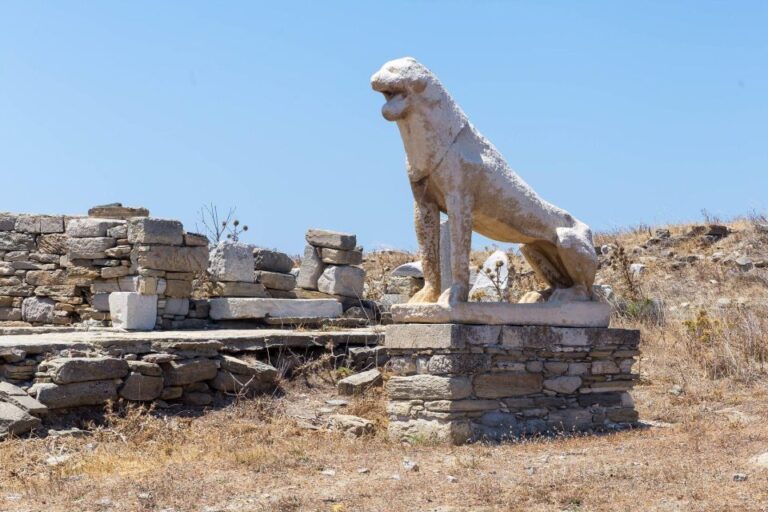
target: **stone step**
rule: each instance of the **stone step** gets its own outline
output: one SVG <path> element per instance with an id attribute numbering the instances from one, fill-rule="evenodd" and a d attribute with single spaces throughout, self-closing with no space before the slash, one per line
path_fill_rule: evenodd
<path id="1" fill-rule="evenodd" d="M 342 306 L 338 301 L 330 299 L 277 299 L 255 298 L 215 298 L 210 300 L 210 317 L 215 320 L 224 320 L 278 318 L 335 318 L 342 315 Z"/>

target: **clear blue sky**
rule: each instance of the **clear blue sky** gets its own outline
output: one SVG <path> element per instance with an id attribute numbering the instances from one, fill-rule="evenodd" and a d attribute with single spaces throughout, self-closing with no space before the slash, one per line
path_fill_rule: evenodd
<path id="1" fill-rule="evenodd" d="M 396 2 L 42 2 L 22 0 L 0 2 L 0 210 L 77 213 L 95 204 L 115 201 L 148 207 L 154 215 L 181 219 L 193 231 L 198 208 L 208 202 L 238 209 L 240 220 L 251 227 L 246 241 L 299 253 L 307 227 L 323 227 L 354 232 L 367 248 L 386 246 L 415 249 L 410 191 L 403 166 L 404 156 L 397 129 L 379 115 L 383 99 L 369 89 L 368 78 L 385 60 L 414 55 L 437 74 L 474 123 L 502 152 L 514 169 L 542 195 L 600 230 L 641 223 L 659 223 L 700 218 L 702 208 L 722 217 L 768 209 L 768 1 Z"/>

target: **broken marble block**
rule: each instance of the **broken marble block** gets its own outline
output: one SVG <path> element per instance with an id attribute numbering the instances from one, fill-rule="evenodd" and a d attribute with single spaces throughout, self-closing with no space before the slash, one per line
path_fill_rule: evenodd
<path id="1" fill-rule="evenodd" d="M 351 234 L 328 230 L 314 229 L 309 229 L 306 234 L 306 241 L 313 246 L 347 251 L 351 251 L 355 249 L 357 242 L 355 234 Z"/>
<path id="2" fill-rule="evenodd" d="M 285 274 L 290 272 L 294 265 L 293 259 L 285 253 L 267 249 L 259 248 L 253 249 L 254 269 L 257 270 L 275 272 Z"/>
<path id="3" fill-rule="evenodd" d="M 325 270 L 326 266 L 322 261 L 318 249 L 311 245 L 306 245 L 297 280 L 297 286 L 302 289 L 317 290 L 318 280 Z"/>
<path id="4" fill-rule="evenodd" d="M 214 247 L 210 253 L 210 259 L 209 270 L 212 280 L 217 281 L 242 282 L 254 282 L 254 271 L 253 248 L 246 244 L 238 242 L 224 241 Z"/>
<path id="5" fill-rule="evenodd" d="M 129 242 L 133 244 L 151 244 L 174 245 L 182 245 L 184 238 L 183 226 L 179 221 L 167 219 L 142 217 L 129 219 L 127 233 Z"/>
<path id="6" fill-rule="evenodd" d="M 109 306 L 113 327 L 128 330 L 153 330 L 156 322 L 157 312 L 157 295 L 144 295 L 134 292 L 112 292 L 109 297 Z"/>
<path id="7" fill-rule="evenodd" d="M 318 290 L 323 293 L 348 297 L 356 297 L 361 298 L 363 295 L 365 272 L 362 268 L 351 266 L 340 266 L 330 265 L 324 271 L 318 280 Z"/>
<path id="8" fill-rule="evenodd" d="M 210 301 L 210 317 L 215 320 L 263 319 L 268 318 L 308 319 L 319 318 L 335 318 L 342 315 L 342 305 L 334 299 L 277 299 L 255 298 L 214 298 Z"/>

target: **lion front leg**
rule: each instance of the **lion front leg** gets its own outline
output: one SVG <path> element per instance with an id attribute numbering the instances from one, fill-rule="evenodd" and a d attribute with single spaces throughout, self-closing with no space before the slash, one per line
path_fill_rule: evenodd
<path id="1" fill-rule="evenodd" d="M 454 192 L 446 198 L 450 231 L 451 251 L 451 268 L 452 280 L 450 285 L 442 294 L 438 302 L 442 304 L 451 306 L 461 302 L 467 302 L 469 293 L 469 263 L 472 234 L 472 210 L 473 206 L 471 197 Z"/>
<path id="2" fill-rule="evenodd" d="M 425 199 L 426 191 L 414 185 L 414 194 L 416 198 L 414 213 L 415 213 L 415 225 L 425 283 L 423 288 L 410 299 L 408 303 L 432 303 L 437 302 L 441 290 L 439 243 L 440 220 L 438 206 L 433 202 Z"/>

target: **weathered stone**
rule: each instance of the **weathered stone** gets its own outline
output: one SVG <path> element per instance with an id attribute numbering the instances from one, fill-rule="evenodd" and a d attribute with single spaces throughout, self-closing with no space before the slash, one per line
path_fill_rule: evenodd
<path id="1" fill-rule="evenodd" d="M 149 269 L 160 270 L 165 270 L 179 272 L 202 272 L 208 265 L 208 247 L 172 247 L 165 245 L 156 245 L 138 253 L 137 261 L 140 267 Z"/>
<path id="2" fill-rule="evenodd" d="M 0 251 L 27 251 L 35 249 L 35 240 L 34 236 L 25 233 L 5 232 L 0 231 Z"/>
<path id="3" fill-rule="evenodd" d="M 96 357 L 92 358 L 80 357 L 72 358 L 56 358 L 43 363 L 55 384 L 68 384 L 78 382 L 118 379 L 125 377 L 129 371 L 129 366 L 125 360 L 107 357 Z"/>
<path id="4" fill-rule="evenodd" d="M 328 230 L 314 229 L 309 229 L 306 234 L 306 241 L 312 246 L 350 251 L 355 249 L 357 243 L 355 235 Z"/>
<path id="5" fill-rule="evenodd" d="M 346 251 L 337 249 L 323 248 L 320 251 L 321 259 L 325 264 L 342 265 L 360 265 L 363 260 L 363 255 L 362 250 L 356 250 Z"/>
<path id="6" fill-rule="evenodd" d="M 40 425 L 40 420 L 30 415 L 30 414 L 14 404 L 0 402 L 0 437 L 4 437 L 9 434 L 16 435 L 20 435 L 26 433 Z"/>
<path id="7" fill-rule="evenodd" d="M 331 265 L 326 268 L 318 280 L 318 290 L 321 292 L 335 295 L 362 298 L 365 276 L 365 272 L 362 268 L 351 266 L 335 266 Z"/>
<path id="8" fill-rule="evenodd" d="M 127 232 L 128 228 L 127 223 L 123 223 L 107 229 L 107 236 L 118 239 L 125 239 L 127 242 Z"/>
<path id="9" fill-rule="evenodd" d="M 350 437 L 359 437 L 373 432 L 374 426 L 371 421 L 357 416 L 338 414 L 333 414 L 328 417 L 329 427 L 333 430 L 341 432 Z"/>
<path id="10" fill-rule="evenodd" d="M 108 258 L 124 258 L 128 257 L 131 253 L 132 247 L 129 245 L 120 245 L 113 247 L 106 250 L 105 253 Z"/>
<path id="11" fill-rule="evenodd" d="M 174 245 L 182 245 L 184 238 L 183 226 L 180 221 L 165 219 L 143 217 L 145 218 L 133 218 L 128 221 L 127 237 L 129 242 L 133 244 L 151 244 Z"/>
<path id="12" fill-rule="evenodd" d="M 264 286 L 259 283 L 245 282 L 228 282 L 220 281 L 213 284 L 211 295 L 219 297 L 241 297 L 264 298 L 268 298 L 269 295 Z"/>
<path id="13" fill-rule="evenodd" d="M 430 357 L 426 366 L 426 371 L 431 374 L 464 374 L 485 372 L 490 370 L 491 362 L 490 356 L 486 354 L 440 354 Z"/>
<path id="14" fill-rule="evenodd" d="M 596 375 L 607 374 L 615 374 L 620 373 L 619 367 L 614 361 L 610 360 L 594 360 L 592 363 L 592 373 Z"/>
<path id="15" fill-rule="evenodd" d="M 277 369 L 269 364 L 255 360 L 247 361 L 223 354 L 221 362 L 221 369 L 230 372 L 243 375 L 254 376 L 261 382 L 274 382 L 277 376 Z"/>
<path id="16" fill-rule="evenodd" d="M 115 267 L 106 267 L 101 269 L 101 279 L 107 279 L 124 277 L 130 274 L 131 270 L 128 266 L 117 266 Z"/>
<path id="17" fill-rule="evenodd" d="M 208 248 L 204 246 L 186 247 L 175 247 L 163 245 L 158 245 L 154 246 L 150 246 L 138 253 L 137 258 L 137 262 L 140 267 L 148 269 L 183 272 L 200 272 L 206 269 L 208 262 Z"/>
<path id="18" fill-rule="evenodd" d="M 494 345 L 498 343 L 501 327 L 497 326 L 451 324 L 398 324 L 387 326 L 385 342 L 387 347 L 391 349 L 434 348 L 459 348 L 469 345 Z"/>
<path id="19" fill-rule="evenodd" d="M 127 361 L 131 372 L 138 373 L 146 376 L 150 376 L 157 377 L 162 376 L 162 370 L 159 364 L 154 363 L 146 361 L 131 360 Z"/>
<path id="20" fill-rule="evenodd" d="M 322 261 L 320 257 L 320 251 L 311 245 L 306 245 L 297 281 L 297 286 L 304 289 L 313 290 L 318 290 L 318 281 L 327 266 Z"/>
<path id="21" fill-rule="evenodd" d="M 162 394 L 164 381 L 163 377 L 155 376 L 148 376 L 138 372 L 134 372 L 128 376 L 119 391 L 119 395 L 123 398 L 133 401 L 149 401 L 157 398 Z"/>
<path id="22" fill-rule="evenodd" d="M 548 423 L 550 427 L 556 430 L 561 430 L 568 431 L 589 429 L 592 425 L 592 414 L 589 410 L 583 409 L 564 409 L 550 412 L 548 419 Z"/>
<path id="23" fill-rule="evenodd" d="M 55 255 L 63 255 L 67 253 L 67 243 L 68 237 L 63 234 L 44 234 L 37 237 L 37 250 L 41 253 Z"/>
<path id="24" fill-rule="evenodd" d="M 125 223 L 125 221 L 119 220 L 102 219 L 94 218 L 73 218 L 66 221 L 66 234 L 71 237 L 79 238 L 92 237 L 107 237 L 108 229 Z"/>
<path id="25" fill-rule="evenodd" d="M 182 316 L 186 316 L 189 311 L 189 298 L 167 298 L 165 303 L 165 307 L 163 313 L 167 315 Z"/>
<path id="26" fill-rule="evenodd" d="M 354 395 L 361 394 L 371 387 L 380 385 L 383 381 L 382 376 L 380 371 L 376 369 L 366 371 L 352 375 L 340 380 L 337 384 L 337 390 L 340 395 Z"/>
<path id="27" fill-rule="evenodd" d="M 391 272 L 390 276 L 397 277 L 406 277 L 419 278 L 423 279 L 423 271 L 421 262 L 417 261 L 403 264 L 397 267 Z"/>
<path id="28" fill-rule="evenodd" d="M 290 272 L 294 265 L 293 259 L 285 253 L 267 249 L 259 248 L 253 249 L 254 265 L 254 269 L 257 270 L 286 274 Z"/>
<path id="29" fill-rule="evenodd" d="M 338 301 L 330 299 L 277 299 L 255 298 L 215 298 L 210 300 L 210 317 L 215 320 L 219 320 L 277 318 L 335 318 L 342 315 L 342 306 Z"/>
<path id="30" fill-rule="evenodd" d="M 182 397 L 182 400 L 185 405 L 196 406 L 205 406 L 210 404 L 214 400 L 211 394 L 207 392 L 195 392 L 185 392 Z"/>
<path id="31" fill-rule="evenodd" d="M 265 287 L 270 289 L 288 291 L 293 290 L 296 286 L 296 279 L 292 274 L 279 273 L 268 271 L 255 271 L 255 277 L 256 281 Z"/>
<path id="32" fill-rule="evenodd" d="M 102 404 L 117 398 L 117 381 L 112 380 L 81 382 L 61 385 L 53 383 L 47 383 L 37 384 L 32 388 L 36 395 L 36 399 L 51 409 L 63 408 Z"/>
<path id="33" fill-rule="evenodd" d="M 171 279 L 167 279 L 166 284 L 165 295 L 169 297 L 182 298 L 187 298 L 191 296 L 192 292 L 192 285 L 191 281 L 187 281 Z"/>
<path id="34" fill-rule="evenodd" d="M 0 400 L 10 403 L 33 415 L 38 416 L 44 415 L 48 412 L 48 408 L 37 400 L 29 395 L 22 389 L 9 383 L 4 382 L 0 382 Z"/>
<path id="35" fill-rule="evenodd" d="M 5 307 L 0 307 L 0 321 L 22 321 L 22 312 L 21 308 Z"/>
<path id="36" fill-rule="evenodd" d="M 89 259 L 106 258 L 106 250 L 115 246 L 116 242 L 114 238 L 104 237 L 99 237 L 95 238 L 67 238 L 67 254 L 70 259 Z"/>
<path id="37" fill-rule="evenodd" d="M 469 379 L 465 377 L 444 377 L 429 375 L 414 375 L 405 377 L 393 377 L 387 382 L 386 387 L 389 397 L 394 400 L 411 399 L 434 400 L 458 400 L 468 397 L 472 392 L 472 385 Z"/>
<path id="38" fill-rule="evenodd" d="M 35 215 L 21 215 L 17 217 L 15 229 L 17 232 L 37 234 L 42 233 L 61 233 L 64 231 L 63 216 Z"/>
<path id="39" fill-rule="evenodd" d="M 172 386 L 170 387 L 166 387 L 161 391 L 160 399 L 165 400 L 174 400 L 182 397 L 183 392 L 183 388 L 180 386 Z"/>
<path id="40" fill-rule="evenodd" d="M 121 329 L 132 330 L 153 330 L 155 325 L 157 314 L 157 295 L 144 295 L 133 292 L 112 292 L 109 298 L 110 311 L 113 327 Z"/>
<path id="41" fill-rule="evenodd" d="M 388 436 L 395 441 L 431 441 L 448 442 L 454 444 L 462 444 L 471 439 L 472 433 L 469 421 L 444 421 L 434 420 L 417 419 L 405 421 L 390 421 L 388 428 Z"/>
<path id="42" fill-rule="evenodd" d="M 23 320 L 27 322 L 48 324 L 53 323 L 55 303 L 52 299 L 41 297 L 29 297 L 23 300 L 21 312 Z"/>
<path id="43" fill-rule="evenodd" d="M 523 396 L 539 392 L 542 390 L 542 376 L 538 374 L 502 372 L 477 375 L 474 380 L 474 388 L 476 396 L 480 398 L 497 398 Z"/>
<path id="44" fill-rule="evenodd" d="M 218 370 L 216 363 L 210 359 L 189 359 L 187 360 L 172 361 L 163 365 L 165 381 L 165 386 L 180 386 L 213 379 L 216 375 Z"/>
<path id="45" fill-rule="evenodd" d="M 430 411 L 439 412 L 473 412 L 493 410 L 499 408 L 499 402 L 495 400 L 481 400 L 468 399 L 464 400 L 448 400 L 426 401 L 425 408 Z"/>
<path id="46" fill-rule="evenodd" d="M 558 393 L 569 394 L 576 392 L 582 383 L 582 379 L 577 376 L 561 376 L 545 380 L 543 384 L 545 388 Z"/>
<path id="47" fill-rule="evenodd" d="M 253 248 L 246 244 L 238 242 L 222 241 L 211 250 L 210 259 L 209 272 L 212 280 L 219 281 L 250 282 L 254 282 L 253 261 Z"/>
<path id="48" fill-rule="evenodd" d="M 146 217 L 149 215 L 149 211 L 145 208 L 141 207 L 130 207 L 124 206 L 120 203 L 112 203 L 105 205 L 98 205 L 93 207 L 88 210 L 89 217 L 105 218 L 112 219 L 128 219 L 134 217 Z"/>
<path id="49" fill-rule="evenodd" d="M 190 232 L 184 234 L 184 245 L 189 246 L 206 246 L 207 248 L 209 242 L 207 236 L 197 233 L 188 233 Z"/>
<path id="50" fill-rule="evenodd" d="M 12 214 L 8 213 L 0 213 L 0 231 L 13 231 L 15 228 L 15 224 L 17 219 L 17 215 Z"/>

